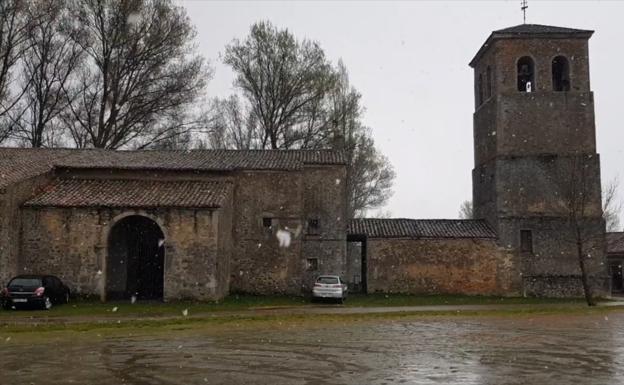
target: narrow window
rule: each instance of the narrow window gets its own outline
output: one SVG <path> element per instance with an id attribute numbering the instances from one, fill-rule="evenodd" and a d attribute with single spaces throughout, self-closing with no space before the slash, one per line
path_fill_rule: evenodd
<path id="1" fill-rule="evenodd" d="M 272 218 L 270 217 L 263 217 L 262 223 L 263 225 L 263 227 L 268 228 L 272 227 Z"/>
<path id="2" fill-rule="evenodd" d="M 492 95 L 492 73 L 491 68 L 492 67 L 488 66 L 486 72 L 486 98 L 490 98 Z"/>
<path id="3" fill-rule="evenodd" d="M 523 92 L 533 92 L 536 88 L 534 77 L 534 62 L 530 57 L 526 56 L 519 59 L 517 63 L 517 83 L 518 91 Z"/>
<path id="4" fill-rule="evenodd" d="M 480 105 L 482 104 L 484 99 L 483 94 L 483 83 L 482 74 L 479 74 L 478 81 L 478 103 L 476 104 Z"/>
<path id="5" fill-rule="evenodd" d="M 309 219 L 308 222 L 308 234 L 314 235 L 318 235 L 320 232 L 320 224 L 318 219 Z"/>
<path id="6" fill-rule="evenodd" d="M 558 56 L 553 59 L 552 64 L 552 73 L 553 91 L 569 91 L 570 89 L 569 67 L 569 63 L 566 57 L 562 56 Z"/>
<path id="7" fill-rule="evenodd" d="M 307 261 L 307 270 L 310 271 L 317 271 L 318 269 L 318 259 L 316 258 L 308 258 Z"/>
<path id="8" fill-rule="evenodd" d="M 530 230 L 521 230 L 520 233 L 520 248 L 522 252 L 527 252 L 532 253 L 533 251 L 533 246 L 532 231 Z"/>

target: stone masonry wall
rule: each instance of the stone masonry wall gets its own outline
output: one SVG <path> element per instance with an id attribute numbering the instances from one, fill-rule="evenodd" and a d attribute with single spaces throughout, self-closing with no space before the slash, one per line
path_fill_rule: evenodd
<path id="1" fill-rule="evenodd" d="M 513 256 L 497 246 L 494 240 L 476 239 L 368 239 L 367 246 L 368 272 L 368 292 L 427 294 L 505 295 L 519 295 L 519 271 Z"/>
<path id="2" fill-rule="evenodd" d="M 280 293 L 299 294 L 301 290 L 301 267 L 300 263 L 303 226 L 302 220 L 303 214 L 303 180 L 300 172 L 261 171 L 242 171 L 237 173 L 234 191 L 233 230 L 233 251 L 231 265 L 230 292 L 241 292 L 257 294 L 271 294 Z M 263 218 L 271 219 L 271 227 L 264 227 Z M 289 240 L 280 245 L 279 235 Z"/>
<path id="3" fill-rule="evenodd" d="M 21 212 L 23 220 L 21 257 L 19 263 L 20 271 L 26 273 L 50 273 L 59 276 L 76 294 L 101 295 L 105 289 L 105 270 L 109 231 L 118 220 L 130 215 L 141 215 L 152 219 L 158 224 L 165 235 L 164 290 L 165 299 L 189 298 L 204 299 L 219 299 L 227 293 L 227 287 L 223 287 L 225 271 L 222 266 L 227 266 L 227 255 L 218 253 L 217 240 L 220 216 L 228 214 L 216 210 L 185 210 L 171 209 L 151 210 L 119 209 L 23 208 Z"/>
<path id="4" fill-rule="evenodd" d="M 50 175 L 46 174 L 15 183 L 4 190 L 0 192 L 0 285 L 6 285 L 10 279 L 18 273 L 18 266 L 17 262 L 19 253 L 19 246 L 21 222 L 22 221 L 19 208 L 22 202 L 33 195 L 50 180 Z"/>
<path id="5" fill-rule="evenodd" d="M 304 227 L 305 233 L 300 264 L 303 275 L 303 292 L 310 291 L 317 276 L 321 274 L 339 275 L 346 279 L 347 270 L 346 251 L 346 229 L 347 225 L 346 210 L 346 167 L 309 166 L 304 168 L 304 190 L 303 194 L 304 206 Z M 318 220 L 319 226 L 317 232 L 310 228 L 310 220 Z M 315 259 L 318 269 L 313 269 L 311 264 Z"/>

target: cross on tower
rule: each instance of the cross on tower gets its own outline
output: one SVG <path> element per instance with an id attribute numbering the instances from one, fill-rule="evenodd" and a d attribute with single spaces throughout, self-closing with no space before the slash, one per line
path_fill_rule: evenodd
<path id="1" fill-rule="evenodd" d="M 528 1 L 526 0 L 522 0 L 521 3 L 521 9 L 523 13 L 523 23 L 526 24 L 526 10 L 528 7 Z"/>

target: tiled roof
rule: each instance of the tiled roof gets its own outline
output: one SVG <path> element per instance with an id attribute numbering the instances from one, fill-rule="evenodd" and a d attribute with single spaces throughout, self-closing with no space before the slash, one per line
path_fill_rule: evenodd
<path id="1" fill-rule="evenodd" d="M 0 190 L 13 183 L 48 172 L 58 160 L 69 155 L 72 152 L 68 150 L 46 150 L 42 151 L 14 148 L 0 148 Z"/>
<path id="2" fill-rule="evenodd" d="M 355 219 L 351 221 L 348 231 L 350 235 L 365 235 L 370 238 L 496 238 L 496 233 L 487 224 L 484 220 L 475 220 L 417 219 Z"/>
<path id="3" fill-rule="evenodd" d="M 607 246 L 607 254 L 624 254 L 624 232 L 612 232 L 606 234 Z"/>
<path id="4" fill-rule="evenodd" d="M 589 38 L 595 31 L 545 25 L 533 24 L 521 24 L 516 26 L 506 28 L 493 31 L 480 48 L 469 64 L 473 67 L 478 60 L 491 45 L 494 40 L 501 39 L 526 38 L 524 37 L 537 38 L 547 38 L 551 39 L 560 38 Z"/>
<path id="5" fill-rule="evenodd" d="M 536 24 L 522 24 L 515 26 L 506 28 L 494 31 L 493 33 L 498 34 L 584 34 L 591 33 L 594 31 L 588 30 L 576 29 L 570 28 Z"/>
<path id="6" fill-rule="evenodd" d="M 247 169 L 254 170 L 299 170 L 306 164 L 321 164 L 325 165 L 346 164 L 343 152 L 328 150 L 199 150 L 183 151 L 169 150 L 119 151 L 92 149 L 32 149 L 0 148 L 0 189 L 19 180 L 47 172 L 54 167 L 135 169 L 166 170 L 226 171 Z"/>
<path id="7" fill-rule="evenodd" d="M 159 181 L 137 180 L 95 180 L 73 179 L 59 179 L 50 185 L 41 193 L 25 203 L 24 206 L 73 207 L 138 207 L 142 208 L 161 207 L 210 208 L 221 207 L 230 190 L 231 184 L 227 182 L 205 181 Z"/>

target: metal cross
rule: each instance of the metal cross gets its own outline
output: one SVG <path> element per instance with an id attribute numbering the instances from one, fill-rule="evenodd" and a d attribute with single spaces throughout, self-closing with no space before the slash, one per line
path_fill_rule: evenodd
<path id="1" fill-rule="evenodd" d="M 521 3 L 521 9 L 523 13 L 523 23 L 526 24 L 526 10 L 528 7 L 528 1 L 526 0 L 522 0 Z"/>

